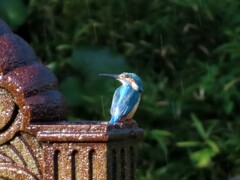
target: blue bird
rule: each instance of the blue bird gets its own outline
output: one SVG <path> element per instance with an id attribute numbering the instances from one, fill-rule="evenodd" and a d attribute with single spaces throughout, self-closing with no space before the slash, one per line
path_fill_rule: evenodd
<path id="1" fill-rule="evenodd" d="M 122 83 L 122 85 L 118 88 L 116 90 L 113 96 L 113 98 L 110 112 L 112 116 L 111 117 L 110 124 L 115 124 L 120 121 L 128 120 L 132 119 L 138 107 L 141 97 L 141 95 L 143 91 L 143 85 L 142 81 L 140 77 L 133 73 L 129 73 L 125 72 L 123 73 L 118 75 L 114 74 L 98 74 L 101 76 L 105 76 L 114 78 Z"/>

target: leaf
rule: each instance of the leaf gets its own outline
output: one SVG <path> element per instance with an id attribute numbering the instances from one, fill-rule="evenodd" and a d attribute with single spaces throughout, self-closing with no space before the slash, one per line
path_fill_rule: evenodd
<path id="1" fill-rule="evenodd" d="M 207 140 L 206 142 L 213 151 L 215 153 L 219 153 L 220 151 L 219 147 L 218 146 L 215 142 L 211 140 Z"/>
<path id="2" fill-rule="evenodd" d="M 230 100 L 228 102 L 227 100 L 224 106 L 224 109 L 227 114 L 230 114 L 232 111 L 234 107 L 234 103 Z"/>
<path id="3" fill-rule="evenodd" d="M 13 29 L 17 29 L 18 27 L 24 23 L 27 17 L 27 10 L 25 6 L 21 0 L 0 0 L 0 18 L 4 19 Z"/>
<path id="4" fill-rule="evenodd" d="M 162 130 L 156 130 L 158 129 L 150 131 L 151 138 L 155 139 L 158 143 L 158 144 L 161 148 L 165 154 L 166 157 L 168 153 L 167 147 L 167 143 L 165 139 L 166 138 L 172 136 L 172 133 L 168 131 Z"/>
<path id="5" fill-rule="evenodd" d="M 155 129 L 156 130 L 151 130 L 150 134 L 154 137 L 156 138 L 161 137 L 169 137 L 173 135 L 171 132 L 165 130 L 161 130 Z"/>
<path id="6" fill-rule="evenodd" d="M 202 142 L 194 141 L 181 141 L 183 142 L 178 142 L 175 144 L 179 147 L 198 147 L 203 145 L 203 143 Z"/>
<path id="7" fill-rule="evenodd" d="M 194 125 L 198 132 L 201 137 L 205 140 L 208 138 L 207 135 L 207 134 L 201 122 L 196 116 L 197 115 L 191 114 L 191 117 Z"/>
<path id="8" fill-rule="evenodd" d="M 196 163 L 197 167 L 202 168 L 209 166 L 212 159 L 216 154 L 217 153 L 213 151 L 213 150 L 209 148 L 206 148 L 201 150 L 191 153 L 193 154 L 190 154 L 191 159 Z"/>

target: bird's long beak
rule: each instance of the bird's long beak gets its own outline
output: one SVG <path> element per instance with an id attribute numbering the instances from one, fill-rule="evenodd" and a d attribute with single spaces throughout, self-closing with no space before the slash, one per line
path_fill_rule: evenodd
<path id="1" fill-rule="evenodd" d="M 119 79 L 120 78 L 119 75 L 115 74 L 99 74 L 99 76 L 111 77 L 112 78 Z"/>

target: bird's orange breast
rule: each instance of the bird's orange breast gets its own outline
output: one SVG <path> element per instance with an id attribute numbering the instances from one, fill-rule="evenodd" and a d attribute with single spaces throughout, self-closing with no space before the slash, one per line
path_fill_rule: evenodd
<path id="1" fill-rule="evenodd" d="M 132 119 L 138 107 L 140 100 L 141 96 L 140 96 L 138 101 L 132 110 L 126 117 L 126 119 Z"/>

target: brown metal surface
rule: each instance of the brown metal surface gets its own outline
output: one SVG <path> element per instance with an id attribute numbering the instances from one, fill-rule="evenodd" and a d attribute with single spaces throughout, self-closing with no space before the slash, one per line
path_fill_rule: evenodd
<path id="1" fill-rule="evenodd" d="M 22 120 L 21 129 L 23 130 L 29 126 L 30 122 L 47 121 L 53 121 L 62 119 L 63 115 L 63 109 L 64 105 L 63 101 L 62 96 L 57 89 L 57 79 L 50 70 L 37 61 L 37 57 L 31 47 L 21 38 L 10 31 L 6 24 L 0 21 L 0 27 L 2 28 L 0 31 L 0 87 L 8 91 L 14 98 L 15 103 L 22 115 Z"/>
<path id="2" fill-rule="evenodd" d="M 134 175 L 136 158 L 136 147 L 138 140 L 138 138 L 142 136 L 143 130 L 137 127 L 136 123 L 127 123 L 123 125 L 109 125 L 105 122 L 102 123 L 98 122 L 94 122 L 93 124 L 89 124 L 89 122 L 81 122 L 80 124 L 70 125 L 53 125 L 45 126 L 39 131 L 40 125 L 33 125 L 32 127 L 37 133 L 37 138 L 39 142 L 42 142 L 43 146 L 44 160 L 43 169 L 44 179 L 80 179 L 87 180 L 92 179 L 96 180 L 113 179 L 111 180 L 120 179 L 124 179 L 129 180 L 134 179 Z"/>
<path id="3" fill-rule="evenodd" d="M 58 90 L 56 77 L 52 74 L 50 70 L 37 61 L 37 57 L 31 47 L 22 39 L 13 33 L 7 25 L 0 19 L 0 179 L 34 180 L 38 180 L 42 179 L 47 180 L 80 180 L 103 180 L 107 179 L 114 180 L 130 180 L 134 179 L 136 148 L 137 143 L 143 134 L 143 130 L 133 121 L 115 125 L 109 125 L 108 122 L 90 121 L 79 121 L 71 122 L 63 121 L 64 117 L 64 104 L 62 96 Z"/>

